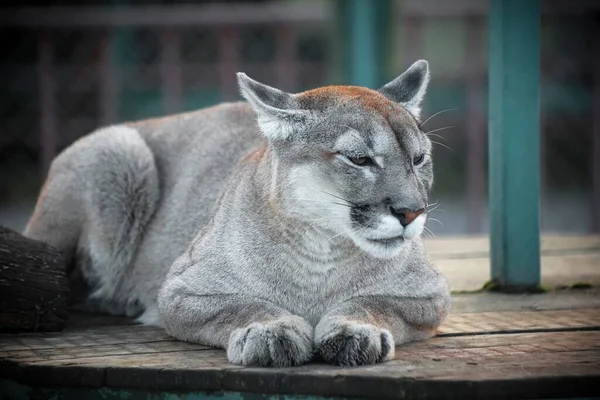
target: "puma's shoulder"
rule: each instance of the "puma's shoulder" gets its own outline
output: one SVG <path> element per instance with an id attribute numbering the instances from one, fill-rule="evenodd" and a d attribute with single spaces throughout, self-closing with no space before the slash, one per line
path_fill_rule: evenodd
<path id="1" fill-rule="evenodd" d="M 156 131 L 170 130 L 174 133 L 178 132 L 181 128 L 186 128 L 201 130 L 205 130 L 226 125 L 230 125 L 248 126 L 248 123 L 256 119 L 254 112 L 248 103 L 244 102 L 232 102 L 228 103 L 223 103 L 207 108 L 160 117 L 127 122 L 122 124 L 138 130 L 142 133 Z"/>

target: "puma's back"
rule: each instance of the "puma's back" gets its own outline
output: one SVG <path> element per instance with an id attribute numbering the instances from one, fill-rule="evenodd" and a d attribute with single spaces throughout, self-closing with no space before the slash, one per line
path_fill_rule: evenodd
<path id="1" fill-rule="evenodd" d="M 140 314 L 148 303 L 154 302 L 158 288 L 174 259 L 188 247 L 192 238 L 214 215 L 219 199 L 237 163 L 252 149 L 260 146 L 263 140 L 259 135 L 254 113 L 248 104 L 240 102 L 224 104 L 198 111 L 102 128 L 78 140 L 55 159 L 33 214 L 25 231 L 26 235 L 46 242 L 60 249 L 67 259 L 74 292 L 87 309 L 134 316 Z"/>

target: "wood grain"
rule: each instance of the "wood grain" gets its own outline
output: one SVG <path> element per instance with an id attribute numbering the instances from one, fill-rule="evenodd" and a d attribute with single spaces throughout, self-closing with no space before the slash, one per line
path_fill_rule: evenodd
<path id="1" fill-rule="evenodd" d="M 7 228 L 0 226 L 0 332 L 58 331 L 63 329 L 68 318 L 67 303 L 69 292 L 65 265 L 63 259 L 57 250 L 48 245 L 25 237 Z"/>

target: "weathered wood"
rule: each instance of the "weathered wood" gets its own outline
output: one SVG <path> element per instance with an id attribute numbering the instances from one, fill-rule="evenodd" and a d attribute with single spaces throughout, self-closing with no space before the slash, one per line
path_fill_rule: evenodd
<path id="1" fill-rule="evenodd" d="M 69 291 L 63 258 L 57 250 L 47 244 L 27 238 L 7 228 L 0 226 L 0 332 L 57 331 L 63 329 L 68 317 L 67 304 Z"/>
<path id="2" fill-rule="evenodd" d="M 440 337 L 397 347 L 395 359 L 387 363 L 359 368 L 340 368 L 317 363 L 295 368 L 273 369 L 245 368 L 227 363 L 224 351 L 177 341 L 165 335 L 162 329 L 132 325 L 121 318 L 75 315 L 74 324 L 61 334 L 38 334 L 0 335 L 0 377 L 32 386 L 66 386 L 79 391 L 82 387 L 124 389 L 129 393 L 135 389 L 164 395 L 166 390 L 202 395 L 207 392 L 220 391 L 247 393 L 375 398 L 430 398 L 491 398 L 557 398 L 573 396 L 583 397 L 600 394 L 600 346 L 597 327 L 588 323 L 599 323 L 599 309 L 574 310 L 559 310 L 544 312 L 506 312 L 452 315 L 446 327 L 460 331 L 460 335 Z M 585 328 L 597 330 L 561 332 L 539 331 L 535 329 L 555 329 L 557 325 L 579 329 Z M 506 328 L 510 331 L 532 329 L 525 333 L 496 334 Z M 483 335 L 480 326 L 489 324 L 490 333 Z"/>
<path id="3" fill-rule="evenodd" d="M 59 333 L 36 333 L 0 336 L 0 358 L 9 359 L 21 362 L 35 362 L 84 358 L 98 358 L 120 355 L 138 355 L 203 350 L 215 350 L 209 347 L 179 341 L 169 336 L 160 328 L 133 324 L 129 318 L 74 312 L 65 330 Z M 438 336 L 469 336 L 499 333 L 551 332 L 565 330 L 600 330 L 600 309 L 594 308 L 569 310 L 517 311 L 484 312 L 451 314 L 440 328 Z"/>
<path id="4" fill-rule="evenodd" d="M 428 254 L 438 259 L 465 258 L 476 258 L 489 257 L 489 237 L 485 236 L 475 237 L 455 237 L 445 238 L 427 239 L 424 241 Z M 558 255 L 581 254 L 589 252 L 596 252 L 600 251 L 600 235 L 558 235 L 546 234 L 541 237 L 540 249 L 542 255 L 554 256 Z"/>

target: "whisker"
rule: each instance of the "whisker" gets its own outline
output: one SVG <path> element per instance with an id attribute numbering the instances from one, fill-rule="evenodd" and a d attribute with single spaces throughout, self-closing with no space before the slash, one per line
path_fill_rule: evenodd
<path id="1" fill-rule="evenodd" d="M 350 208 L 352 208 L 352 206 L 351 205 L 337 202 L 325 201 L 318 200 L 314 199 L 298 198 L 292 198 L 292 200 L 300 201 L 304 201 L 322 204 L 333 204 L 342 206 Z"/>
<path id="2" fill-rule="evenodd" d="M 445 127 L 440 128 L 427 132 L 424 133 L 428 135 L 429 135 L 435 132 L 436 132 L 448 129 L 455 128 L 455 126 L 447 126 Z"/>
<path id="3" fill-rule="evenodd" d="M 328 192 L 324 191 L 321 190 L 321 192 L 331 196 L 338 199 L 346 202 L 356 207 L 360 207 L 357 204 L 350 201 L 346 199 L 332 194 Z"/>
<path id="4" fill-rule="evenodd" d="M 433 203 L 428 203 L 426 206 L 426 207 L 435 206 L 439 204 L 439 200 L 437 200 Z"/>
<path id="5" fill-rule="evenodd" d="M 420 127 L 424 126 L 427 122 L 436 116 L 449 111 L 455 111 L 458 109 L 454 108 L 450 108 L 438 112 L 434 114 L 428 118 L 423 122 L 419 124 Z"/>
<path id="6" fill-rule="evenodd" d="M 443 223 L 439 220 L 435 218 L 430 218 L 432 217 L 428 218 L 428 220 L 429 220 L 439 223 L 442 228 L 443 228 Z"/>
<path id="7" fill-rule="evenodd" d="M 443 209 L 436 209 L 436 212 L 442 212 L 447 213 L 449 212 Z"/>
<path id="8" fill-rule="evenodd" d="M 428 208 L 427 213 L 430 213 L 435 210 L 441 206 L 441 204 L 436 204 L 438 203 L 431 205 L 433 207 L 429 209 Z M 430 206 L 429 204 L 428 207 Z"/>
<path id="9" fill-rule="evenodd" d="M 424 227 L 424 232 L 428 232 L 432 237 L 433 238 L 435 239 L 436 238 L 435 234 L 429 229 L 430 228 Z"/>
<path id="10" fill-rule="evenodd" d="M 444 137 L 438 134 L 432 133 L 426 135 L 430 136 L 434 136 L 439 138 L 445 141 L 446 141 L 448 140 Z"/>
<path id="11" fill-rule="evenodd" d="M 444 147 L 448 149 L 453 152 L 454 152 L 454 150 L 448 146 L 442 143 L 431 140 L 431 143 Z"/>

